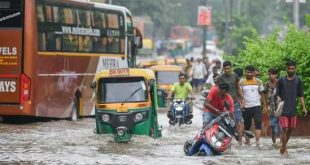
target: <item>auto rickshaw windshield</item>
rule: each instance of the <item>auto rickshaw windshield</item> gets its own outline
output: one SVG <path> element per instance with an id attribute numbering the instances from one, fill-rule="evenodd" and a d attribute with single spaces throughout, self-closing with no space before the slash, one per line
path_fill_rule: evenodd
<path id="1" fill-rule="evenodd" d="M 134 102 L 144 102 L 148 100 L 148 97 L 146 88 L 146 84 L 144 78 L 140 77 L 125 77 L 117 78 L 113 77 L 115 78 L 106 78 L 99 80 L 98 93 L 99 91 L 99 100 L 97 100 L 101 103 L 115 103 Z"/>
<path id="2" fill-rule="evenodd" d="M 179 78 L 179 76 L 180 72 L 178 71 L 159 71 L 155 74 L 157 74 L 157 82 L 159 85 L 162 84 L 175 84 L 173 83 L 178 82 Z"/>

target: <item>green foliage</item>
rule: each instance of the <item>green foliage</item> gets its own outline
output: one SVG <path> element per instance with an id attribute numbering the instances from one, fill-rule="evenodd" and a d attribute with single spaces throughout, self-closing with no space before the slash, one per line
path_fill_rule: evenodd
<path id="1" fill-rule="evenodd" d="M 294 26 L 290 24 L 287 27 L 287 32 L 283 40 L 279 40 L 280 36 L 283 35 L 278 28 L 272 33 L 264 38 L 256 35 L 252 38 L 245 38 L 245 49 L 243 49 L 238 57 L 229 59 L 234 63 L 238 63 L 243 69 L 246 65 L 251 64 L 257 67 L 260 71 L 262 76 L 261 77 L 263 81 L 267 81 L 267 70 L 272 67 L 279 68 L 282 72 L 282 76 L 285 75 L 285 64 L 288 59 L 291 59 L 297 62 L 297 74 L 302 78 L 304 85 L 305 98 L 308 102 L 306 107 L 310 108 L 310 33 L 299 30 Z M 298 110 L 300 114 L 300 107 Z"/>
<path id="2" fill-rule="evenodd" d="M 306 14 L 305 17 L 305 23 L 308 27 L 309 29 L 310 27 L 310 14 Z"/>
<path id="3" fill-rule="evenodd" d="M 133 16 L 149 16 L 152 20 L 156 26 L 155 30 L 156 32 L 160 29 L 164 31 L 165 38 L 166 36 L 167 38 L 171 27 L 177 25 L 196 26 L 197 22 L 197 13 L 198 9 L 199 1 L 179 0 L 168 0 L 170 1 L 164 0 L 113 0 L 113 4 L 118 5 L 125 6 L 132 12 Z"/>

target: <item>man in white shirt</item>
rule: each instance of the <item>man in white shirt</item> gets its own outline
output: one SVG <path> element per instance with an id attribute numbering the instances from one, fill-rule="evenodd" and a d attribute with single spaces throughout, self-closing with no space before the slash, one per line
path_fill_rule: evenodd
<path id="1" fill-rule="evenodd" d="M 192 71 L 193 85 L 194 90 L 196 93 L 201 91 L 202 87 L 205 82 L 205 77 L 207 76 L 207 72 L 205 64 L 203 63 L 201 58 L 197 59 L 197 62 L 193 65 L 192 70 Z"/>

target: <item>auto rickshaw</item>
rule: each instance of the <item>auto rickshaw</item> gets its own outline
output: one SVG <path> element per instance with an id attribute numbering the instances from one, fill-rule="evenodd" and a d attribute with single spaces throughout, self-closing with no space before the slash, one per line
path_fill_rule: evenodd
<path id="1" fill-rule="evenodd" d="M 157 116 L 157 89 L 154 72 L 148 69 L 131 69 L 127 68 L 123 69 L 116 69 L 104 70 L 96 75 L 95 82 L 90 85 L 95 90 L 96 96 L 95 112 L 96 126 L 96 134 L 114 134 L 114 140 L 117 142 L 127 142 L 131 139 L 132 135 L 147 135 L 154 138 L 158 138 L 161 137 L 161 128 L 159 128 Z"/>
<path id="2" fill-rule="evenodd" d="M 170 58 L 168 59 L 167 60 L 167 64 L 170 65 L 177 65 L 183 67 L 181 68 L 185 68 L 186 64 L 187 66 L 186 58 Z"/>
<path id="3" fill-rule="evenodd" d="M 189 53 L 191 50 L 191 43 L 189 41 L 180 39 L 178 40 L 170 40 L 168 46 L 169 55 L 172 57 L 176 57 L 185 56 L 185 54 Z"/>
<path id="4" fill-rule="evenodd" d="M 144 60 L 146 61 L 141 61 L 138 63 L 138 67 L 141 68 L 142 68 L 146 69 L 156 65 L 164 65 L 165 63 L 165 61 L 163 60 Z"/>
<path id="5" fill-rule="evenodd" d="M 179 81 L 179 75 L 182 71 L 182 67 L 174 65 L 157 65 L 150 68 L 150 69 L 154 71 L 156 77 L 157 83 L 157 88 L 158 106 L 161 107 L 166 107 L 166 99 L 171 88 L 174 83 Z"/>

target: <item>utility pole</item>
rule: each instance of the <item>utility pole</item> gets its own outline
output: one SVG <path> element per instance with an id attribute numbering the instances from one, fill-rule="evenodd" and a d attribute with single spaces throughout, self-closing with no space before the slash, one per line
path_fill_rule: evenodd
<path id="1" fill-rule="evenodd" d="M 286 0 L 286 3 L 293 3 L 293 17 L 295 26 L 299 29 L 299 6 L 300 4 L 298 3 L 306 3 L 306 0 Z"/>
<path id="2" fill-rule="evenodd" d="M 241 0 L 237 0 L 237 15 L 240 16 L 241 14 Z"/>
<path id="3" fill-rule="evenodd" d="M 297 29 L 299 29 L 299 0 L 294 0 L 293 5 L 293 11 L 294 23 Z"/>
<path id="4" fill-rule="evenodd" d="M 225 46 L 225 50 L 227 54 L 232 55 L 232 50 L 231 46 L 232 38 L 233 22 L 233 4 L 232 0 L 231 0 L 228 2 L 227 2 L 228 0 L 223 1 L 225 2 L 225 13 L 226 17 L 225 30 L 225 35 L 226 41 Z M 228 12 L 229 10 L 229 14 Z"/>
<path id="5" fill-rule="evenodd" d="M 202 32 L 203 32 L 202 36 L 203 34 L 202 39 L 202 56 L 206 56 L 207 50 L 206 46 L 207 36 L 207 26 L 202 26 Z M 201 5 L 206 6 L 207 6 L 207 0 L 203 1 L 205 0 L 202 0 L 201 3 Z"/>

